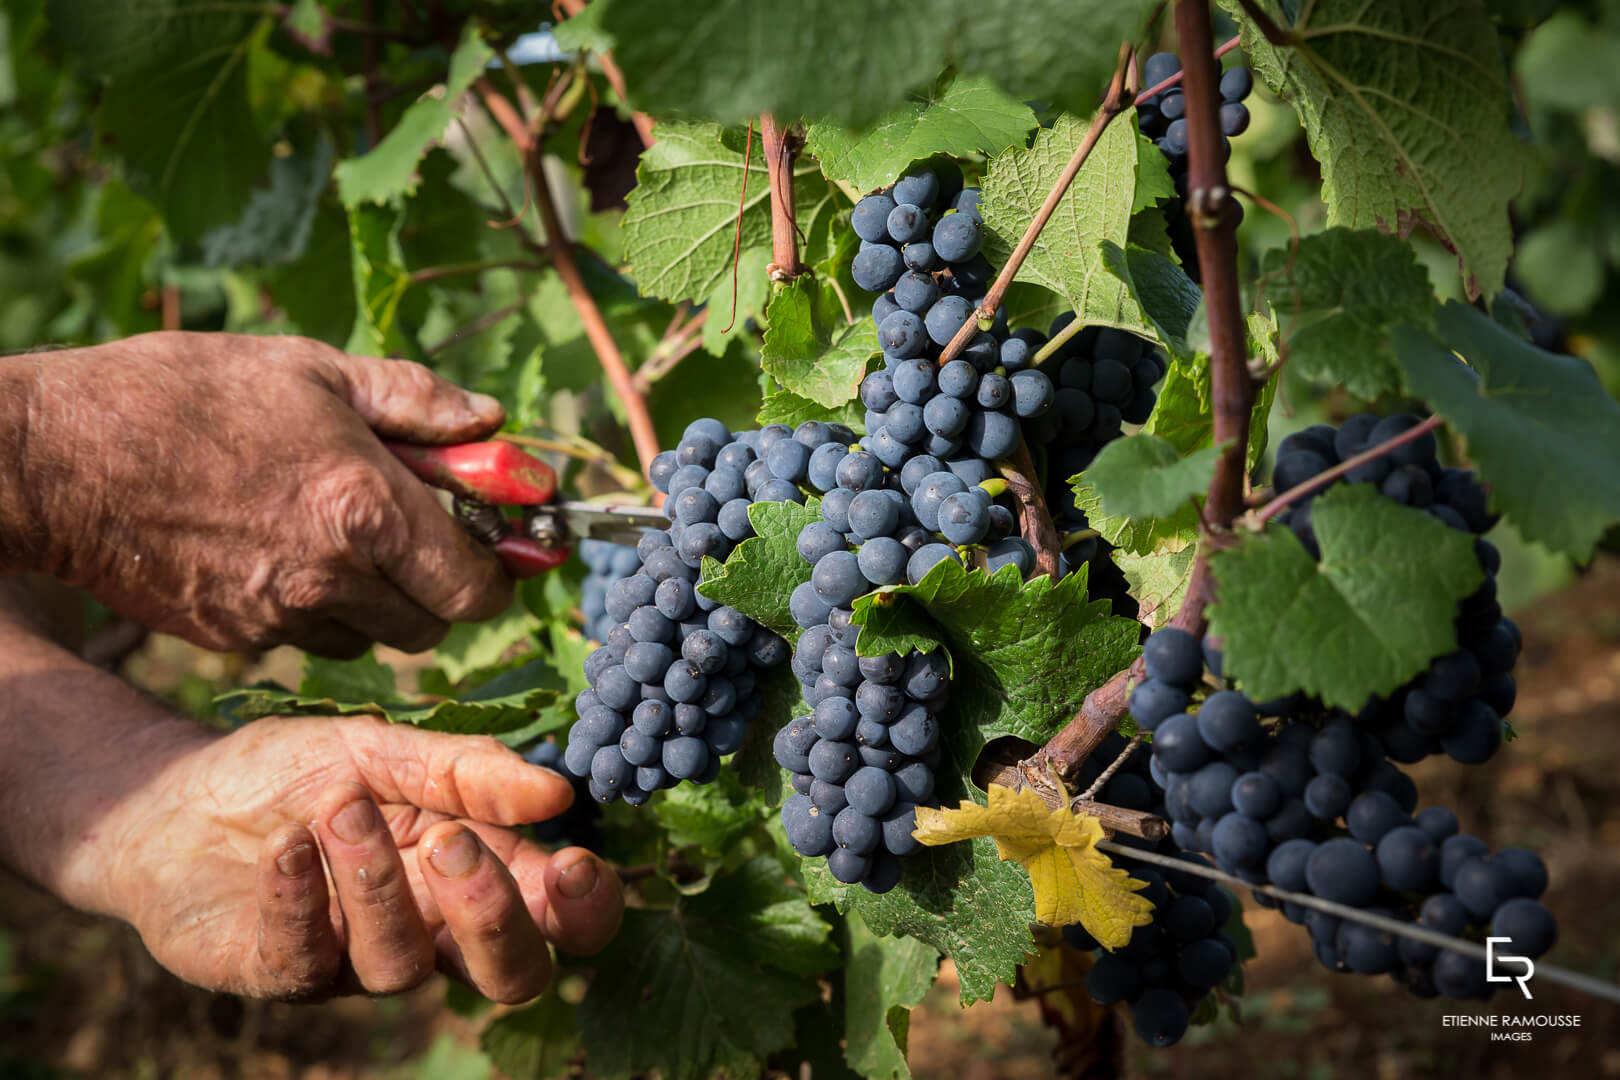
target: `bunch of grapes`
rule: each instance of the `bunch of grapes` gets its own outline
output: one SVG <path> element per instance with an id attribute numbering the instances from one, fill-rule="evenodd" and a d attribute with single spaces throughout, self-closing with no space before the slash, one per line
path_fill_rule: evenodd
<path id="1" fill-rule="evenodd" d="M 1079 923 L 1063 928 L 1064 941 L 1074 949 L 1099 951 L 1086 978 L 1087 992 L 1101 1005 L 1128 1003 L 1137 1035 L 1154 1047 L 1168 1047 L 1184 1036 L 1193 1013 L 1214 988 L 1224 983 L 1237 961 L 1235 942 L 1223 931 L 1234 911 L 1234 901 L 1224 889 L 1195 874 L 1172 870 L 1165 874 L 1123 858 L 1120 862 L 1136 880 L 1147 883 L 1141 894 L 1154 903 L 1152 923 L 1135 928 L 1128 944 L 1117 951 L 1105 951 Z"/>
<path id="2" fill-rule="evenodd" d="M 606 592 L 612 583 L 635 573 L 641 563 L 635 547 L 588 538 L 579 541 L 577 552 L 588 571 L 582 586 L 582 609 L 585 621 L 584 628 L 588 638 L 602 643 L 617 623 L 606 614 Z"/>
<path id="3" fill-rule="evenodd" d="M 803 633 L 793 664 L 806 684 L 806 701 L 814 700 L 812 714 L 793 719 L 777 733 L 774 745 L 777 761 L 792 774 L 793 794 L 780 813 L 790 843 L 801 856 L 826 857 L 829 873 L 845 884 L 859 883 L 874 893 L 888 892 L 900 879 L 899 857 L 919 850 L 913 835 L 917 805 L 934 805 L 935 770 L 941 758 L 939 715 L 948 700 L 948 665 L 941 652 L 856 656 L 855 628 L 841 618 L 837 627 L 823 622 Z"/>
<path id="4" fill-rule="evenodd" d="M 1556 937 L 1555 922 L 1538 898 L 1546 885 L 1546 869 L 1531 851 L 1510 848 L 1492 855 L 1477 838 L 1459 834 L 1456 816 L 1440 806 L 1417 810 L 1418 792 L 1399 766 L 1442 751 L 1465 765 L 1486 761 L 1501 744 L 1502 718 L 1513 703 L 1512 667 L 1520 648 L 1518 630 L 1495 602 L 1496 549 L 1475 537 L 1485 583 L 1459 605 L 1456 625 L 1460 646 L 1389 697 L 1372 699 L 1358 712 L 1327 708 L 1300 693 L 1261 703 L 1222 682 L 1220 649 L 1175 628 L 1158 631 L 1143 647 L 1147 679 L 1132 691 L 1130 715 L 1153 738 L 1152 775 L 1162 791 L 1176 846 L 1210 853 L 1221 868 L 1247 881 L 1277 885 L 1455 935 L 1510 937 L 1516 954 L 1539 957 Z M 1310 928 L 1318 957 L 1332 970 L 1392 975 L 1419 996 L 1475 997 L 1488 992 L 1482 963 L 1286 902 L 1284 915 Z M 1384 496 L 1427 512 L 1459 531 L 1481 533 L 1495 521 L 1473 474 L 1439 465 L 1434 437 L 1426 434 L 1352 469 L 1333 483 L 1375 483 Z M 1361 414 L 1335 429 L 1322 425 L 1291 436 L 1279 448 L 1273 486 L 1283 491 L 1421 423 L 1415 417 Z M 1279 517 L 1314 555 L 1318 552 L 1306 497 Z"/>
<path id="5" fill-rule="evenodd" d="M 575 700 L 579 719 L 570 731 L 563 762 L 572 774 L 589 777 L 589 793 L 601 803 L 622 797 L 632 805 L 644 804 L 653 792 L 686 780 L 707 784 L 718 775 L 721 758 L 741 748 L 747 723 L 758 713 L 757 672 L 787 660 L 787 643 L 733 608 L 717 604 L 695 592 L 704 556 L 724 560 L 736 542 L 751 535 L 745 509 L 754 499 L 804 498 L 795 487 L 761 478 L 759 453 L 769 453 L 765 431 L 733 434 L 719 420 L 701 419 L 688 426 L 677 449 L 659 454 L 649 469 L 653 484 L 668 494 L 664 509 L 672 522 L 667 530 L 648 530 L 638 544 L 636 572 L 611 582 L 604 594 L 604 618 L 613 621 L 604 643 L 587 658 L 584 672 L 591 686 Z"/>
<path id="6" fill-rule="evenodd" d="M 1179 197 L 1165 206 L 1168 229 L 1174 251 L 1187 273 L 1197 282 L 1199 275 L 1193 226 L 1185 212 L 1189 135 L 1183 91 L 1177 85 L 1144 100 L 1137 106 L 1139 131 L 1153 139 L 1168 162 Z M 1222 101 L 1219 112 L 1224 153 L 1230 154 L 1230 138 L 1240 135 L 1249 127 L 1250 115 L 1244 103 L 1254 87 L 1252 73 L 1245 67 L 1235 66 L 1224 71 L 1218 85 Z M 1161 52 L 1148 57 L 1143 66 L 1144 85 L 1150 88 L 1181 71 L 1180 59 L 1173 53 Z M 1234 201 L 1238 222 L 1242 221 L 1242 206 Z"/>

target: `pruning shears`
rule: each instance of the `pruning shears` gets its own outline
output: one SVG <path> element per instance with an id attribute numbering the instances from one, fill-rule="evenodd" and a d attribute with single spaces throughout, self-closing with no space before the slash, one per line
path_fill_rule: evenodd
<path id="1" fill-rule="evenodd" d="M 585 538 L 634 545 L 646 528 L 664 528 L 669 521 L 661 511 L 643 506 L 557 500 L 557 475 L 550 466 L 510 442 L 497 441 L 431 446 L 388 441 L 385 446 L 422 480 L 453 495 L 453 514 L 474 537 L 492 547 L 511 576 L 525 579 L 556 568 L 565 561 L 573 544 Z M 512 520 L 500 509 L 504 506 L 518 507 L 521 517 Z"/>

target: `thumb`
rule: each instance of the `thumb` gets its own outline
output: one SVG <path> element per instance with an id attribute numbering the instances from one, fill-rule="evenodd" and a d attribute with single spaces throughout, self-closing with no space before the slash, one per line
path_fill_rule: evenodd
<path id="1" fill-rule="evenodd" d="M 335 359 L 342 384 L 337 390 L 373 430 L 383 437 L 421 443 L 443 443 L 475 441 L 493 434 L 504 420 L 504 409 L 494 398 L 457 387 L 420 364 L 403 360 L 381 359 L 341 354 Z"/>
<path id="2" fill-rule="evenodd" d="M 328 721 L 345 726 L 342 736 L 365 784 L 381 802 L 407 803 L 425 810 L 499 826 L 512 826 L 542 821 L 559 814 L 572 803 L 573 787 L 567 779 L 552 770 L 526 762 L 521 755 L 492 738 L 428 731 L 374 717 L 352 717 Z"/>

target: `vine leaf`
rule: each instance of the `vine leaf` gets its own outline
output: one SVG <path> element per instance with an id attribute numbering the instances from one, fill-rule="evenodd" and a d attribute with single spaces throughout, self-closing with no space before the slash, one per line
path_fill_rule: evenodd
<path id="1" fill-rule="evenodd" d="M 959 762 L 970 765 L 985 741 L 1007 734 L 1041 744 L 1077 712 L 1086 694 L 1135 659 L 1138 630 L 1133 620 L 1110 616 L 1108 602 L 1087 599 L 1085 574 L 1071 574 L 1056 584 L 1043 574 L 1023 583 L 1015 567 L 1007 566 L 992 574 L 947 560 L 932 569 L 917 586 L 893 586 L 855 600 L 853 621 L 861 626 L 856 651 L 864 656 L 944 644 L 953 661 L 952 709 L 960 716 L 973 718 L 953 740 Z M 934 641 L 924 636 L 931 627 Z"/>
<path id="2" fill-rule="evenodd" d="M 756 420 L 762 426 L 774 423 L 782 423 L 796 428 L 800 423 L 811 420 L 832 423 L 842 423 L 859 433 L 864 433 L 864 407 L 858 398 L 836 407 L 830 408 L 778 386 L 774 386 L 765 392 Z"/>
<path id="3" fill-rule="evenodd" d="M 330 180 L 334 150 L 331 142 L 323 137 L 303 152 L 272 160 L 269 167 L 269 187 L 255 189 L 237 221 L 210 229 L 201 239 L 204 262 L 211 267 L 275 266 L 296 261 L 306 252 L 319 206 Z"/>
<path id="4" fill-rule="evenodd" d="M 1206 355 L 1195 353 L 1190 357 L 1172 356 L 1166 377 L 1159 385 L 1155 410 L 1141 430 L 1164 439 L 1184 455 L 1213 444 L 1212 395 L 1210 367 Z M 1266 445 L 1267 424 L 1280 380 L 1274 377 L 1266 380 L 1257 390 L 1249 427 L 1248 465 L 1252 469 L 1259 463 Z M 1277 361 L 1277 324 L 1269 315 L 1256 312 L 1247 316 L 1246 331 L 1249 356 L 1264 367 Z"/>
<path id="5" fill-rule="evenodd" d="M 1371 484 L 1338 485 L 1315 498 L 1310 512 L 1322 555 L 1316 563 L 1290 530 L 1277 526 L 1211 558 L 1219 595 L 1209 612 L 1211 633 L 1222 640 L 1225 669 L 1255 701 L 1303 690 L 1332 705 L 1358 711 L 1372 694 L 1385 695 L 1423 670 L 1433 658 L 1457 648 L 1454 621 L 1457 603 L 1476 589 L 1483 579 L 1470 535 L 1445 525 L 1426 513 L 1383 498 Z"/>
<path id="6" fill-rule="evenodd" d="M 1119 41 L 1138 39 L 1153 5 L 1147 0 L 1116 2 L 1057 0 L 919 0 L 896 8 L 853 0 L 803 0 L 790 4 L 769 4 L 746 0 L 715 0 L 699 15 L 659 0 L 606 0 L 585 30 L 575 33 L 562 23 L 563 40 L 602 49 L 610 46 L 626 78 L 632 105 L 657 116 L 698 115 L 739 123 L 764 111 L 790 117 L 827 118 L 852 127 L 871 126 L 911 93 L 925 89 L 946 66 L 966 75 L 990 77 L 1016 100 L 1043 100 L 1062 108 L 1090 109 L 1113 69 Z M 814 47 L 781 49 L 768 66 L 757 62 L 764 42 L 814 43 Z"/>
<path id="7" fill-rule="evenodd" d="M 937 846 L 981 836 L 993 837 L 1001 859 L 1020 863 L 1029 874 L 1035 896 L 1037 920 L 1055 928 L 1079 922 L 1106 948 L 1121 948 L 1129 942 L 1134 927 L 1151 923 L 1153 903 L 1136 891 L 1147 885 L 1130 877 L 1094 845 L 1106 836 L 1098 819 L 1070 812 L 1067 807 L 1049 808 L 1034 789 L 990 786 L 986 807 L 965 800 L 955 809 L 917 808 L 914 836 L 924 845 Z"/>
<path id="8" fill-rule="evenodd" d="M 300 688 L 295 694 L 271 683 L 231 691 L 215 699 L 215 706 L 237 724 L 277 715 L 377 715 L 393 723 L 407 723 L 424 729 L 459 734 L 522 735 L 526 740 L 567 724 L 572 710 L 556 708 L 560 695 L 553 670 L 542 660 L 504 674 L 457 699 L 424 704 L 407 701 L 397 692 L 395 672 L 369 654 L 357 660 L 342 662 L 307 656 Z"/>
<path id="9" fill-rule="evenodd" d="M 873 896 L 860 886 L 843 886 L 828 873 L 823 859 L 802 859 L 800 873 L 812 903 L 832 903 L 842 913 L 858 912 L 875 934 L 916 938 L 952 958 L 960 980 L 959 1000 L 964 1006 L 993 997 L 998 983 L 1011 984 L 1021 963 L 1036 947 L 1029 925 L 1035 917 L 1034 897 L 1028 878 L 1018 867 L 1000 860 L 993 841 L 983 837 L 964 843 L 915 853 L 903 859 L 900 884 L 885 894 Z M 951 794 L 963 792 L 959 784 Z"/>
<path id="10" fill-rule="evenodd" d="M 656 143 L 642 153 L 637 169 L 637 186 L 629 193 L 622 223 L 625 259 L 642 294 L 663 299 L 709 304 L 709 322 L 720 319 L 709 345 L 718 344 L 718 332 L 731 319 L 733 250 L 741 200 L 741 269 L 762 256 L 768 263 L 771 244 L 768 171 L 756 138 L 745 192 L 743 186 L 745 136 L 742 130 L 683 120 L 660 120 Z M 807 222 L 833 205 L 846 205 L 809 160 L 799 160 L 793 168 L 795 202 L 801 222 Z M 766 293 L 758 289 L 739 290 L 736 332 L 747 319 L 762 316 Z M 633 70 L 623 56 L 617 56 L 627 73 Z"/>
<path id="11" fill-rule="evenodd" d="M 346 207 L 353 207 L 368 203 L 392 203 L 415 191 L 418 180 L 418 167 L 429 150 L 443 138 L 461 98 L 491 60 L 494 52 L 483 42 L 476 23 L 469 20 L 451 60 L 446 81 L 412 104 L 378 145 L 364 155 L 341 162 L 336 169 L 339 194 Z"/>
<path id="12" fill-rule="evenodd" d="M 250 93 L 250 72 L 255 54 L 264 52 L 265 28 L 254 5 L 177 3 L 172 0 L 130 0 L 112 5 L 100 0 L 48 0 L 50 25 L 66 51 L 89 77 L 103 81 L 97 120 L 98 141 L 117 148 L 129 187 L 159 205 L 169 234 L 182 241 L 196 240 L 207 228 L 237 220 L 270 161 L 270 147 L 255 116 Z"/>
<path id="13" fill-rule="evenodd" d="M 1129 593 L 1139 604 L 1139 620 L 1154 630 L 1161 628 L 1178 612 L 1185 599 L 1197 553 L 1196 520 L 1187 528 L 1173 535 L 1160 538 L 1150 552 L 1138 553 L 1126 550 L 1117 551 L 1112 558 L 1127 580 Z"/>
<path id="14" fill-rule="evenodd" d="M 844 1056 L 850 1067 L 863 1077 L 908 1079 L 911 1074 L 905 1059 L 910 1008 L 921 1002 L 937 976 L 940 960 L 938 950 L 913 938 L 882 937 L 874 933 L 860 916 L 852 912 L 844 921 L 842 933 L 845 960 L 843 1001 L 845 1034 Z"/>
<path id="15" fill-rule="evenodd" d="M 480 1046 L 501 1075 L 512 1077 L 550 1077 L 566 1072 L 568 1059 L 575 1054 L 579 1039 L 576 1016 L 577 1007 L 566 1000 L 552 987 L 536 1001 L 498 1017 L 485 1029 L 480 1038 Z"/>
<path id="16" fill-rule="evenodd" d="M 1109 239 L 1101 243 L 1102 260 L 1105 267 L 1124 283 L 1146 319 L 1154 327 L 1159 340 L 1173 356 L 1190 359 L 1194 353 L 1187 341 L 1188 328 L 1201 302 L 1202 293 L 1182 268 L 1164 255 L 1132 243 L 1123 248 Z"/>
<path id="17" fill-rule="evenodd" d="M 399 308 L 410 283 L 399 238 L 404 215 L 400 207 L 363 204 L 349 209 L 351 265 L 356 302 L 355 321 L 344 351 L 361 355 L 380 356 L 404 353 L 420 359 L 420 348 L 404 334 L 397 321 Z"/>
<path id="18" fill-rule="evenodd" d="M 1267 251 L 1261 270 L 1274 280 L 1267 293 L 1288 321 L 1290 366 L 1319 383 L 1341 384 L 1357 397 L 1370 401 L 1386 393 L 1399 393 L 1402 376 L 1388 335 L 1391 327 L 1402 322 L 1418 327 L 1430 326 L 1435 305 L 1432 285 L 1413 248 L 1398 238 L 1368 230 L 1355 230 L 1338 227 L 1302 239 L 1290 275 L 1287 250 Z"/>
<path id="19" fill-rule="evenodd" d="M 1490 484 L 1493 503 L 1511 517 L 1524 536 L 1584 562 L 1606 529 L 1620 518 L 1620 479 L 1612 465 L 1620 459 L 1620 405 L 1609 395 L 1586 360 L 1541 351 L 1466 305 L 1451 302 L 1437 311 L 1435 336 L 1407 326 L 1395 330 L 1396 348 L 1410 393 L 1421 396 L 1467 438 L 1469 452 Z M 1454 351 L 1474 366 L 1472 371 L 1457 361 Z"/>
<path id="20" fill-rule="evenodd" d="M 683 784 L 671 789 L 652 809 L 668 835 L 670 844 L 677 847 L 696 846 L 713 855 L 723 855 L 735 844 L 763 822 L 766 807 L 758 792 L 745 786 L 734 769 L 724 769 L 715 783 L 701 785 Z"/>
<path id="21" fill-rule="evenodd" d="M 1119 327 L 1149 337 L 1154 333 L 1128 286 L 1105 265 L 1101 244 L 1126 245 L 1133 213 L 1158 199 L 1176 196 L 1163 157 L 1151 142 L 1137 135 L 1134 109 L 1114 120 L 1097 141 L 1080 172 L 1034 244 L 1016 279 L 1042 286 L 1062 295 L 1084 323 Z M 1082 117 L 1065 114 L 1037 135 L 1030 148 L 1009 150 L 991 161 L 980 199 L 991 262 L 1002 263 L 1034 217 L 1083 138 L 1088 125 Z"/>
<path id="22" fill-rule="evenodd" d="M 857 317 L 851 325 L 837 291 L 819 279 L 804 275 L 782 287 L 765 310 L 768 324 L 760 355 L 762 368 L 788 390 L 831 410 L 856 399 L 871 360 L 881 353 L 876 326 L 870 318 Z"/>
<path id="23" fill-rule="evenodd" d="M 581 1038 L 594 1075 L 616 1080 L 656 1069 L 670 1080 L 701 1080 L 721 1070 L 732 1076 L 759 1076 L 764 1058 L 794 1041 L 794 1010 L 819 999 L 816 981 L 805 978 L 836 965 L 837 953 L 829 940 L 831 931 L 771 856 L 758 856 L 718 879 L 702 893 L 678 897 L 671 908 L 627 910 L 618 936 L 595 959 L 596 974 L 578 1011 Z M 634 1015 L 638 1037 L 625 1038 L 625 1021 Z"/>
<path id="24" fill-rule="evenodd" d="M 911 163 L 940 153 L 960 157 L 982 152 L 991 158 L 1010 145 L 1021 145 L 1038 121 L 1028 106 L 998 89 L 987 79 L 968 76 L 944 77 L 926 92 L 884 116 L 867 131 L 855 133 L 830 121 L 820 121 L 807 126 L 807 149 L 817 158 L 826 177 L 847 181 L 862 193 L 892 183 Z"/>
<path id="25" fill-rule="evenodd" d="M 1239 0 L 1221 0 L 1221 6 L 1241 23 L 1243 50 L 1268 87 L 1293 105 L 1302 120 L 1313 156 L 1321 163 L 1328 227 L 1375 228 L 1405 237 L 1420 224 L 1457 255 L 1470 297 L 1496 294 L 1502 287 L 1513 245 L 1507 204 L 1520 190 L 1526 152 L 1509 125 L 1515 110 L 1497 32 L 1482 0 L 1442 0 L 1421 4 L 1325 0 L 1300 7 L 1275 0 L 1260 0 L 1263 9 L 1294 38 L 1287 46 L 1273 46 L 1242 12 Z"/>
<path id="26" fill-rule="evenodd" d="M 1082 482 L 1097 493 L 1102 511 L 1109 516 L 1139 519 L 1168 516 L 1184 508 L 1189 500 L 1206 492 L 1218 458 L 1228 443 L 1204 447 L 1183 456 L 1170 443 L 1154 435 L 1141 433 L 1112 441 L 1100 451 L 1085 472 L 1070 481 L 1078 488 Z"/>
<path id="27" fill-rule="evenodd" d="M 756 502 L 748 507 L 748 516 L 756 535 L 737 545 L 723 564 L 711 558 L 704 558 L 699 594 L 736 609 L 794 644 L 801 631 L 789 612 L 789 597 L 794 587 L 810 579 L 812 568 L 797 552 L 797 536 L 804 526 L 821 519 L 820 501 L 812 496 L 802 505 L 790 502 Z"/>

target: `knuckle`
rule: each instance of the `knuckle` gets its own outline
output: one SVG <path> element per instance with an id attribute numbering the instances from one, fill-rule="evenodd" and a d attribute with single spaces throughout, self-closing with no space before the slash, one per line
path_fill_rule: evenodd
<path id="1" fill-rule="evenodd" d="M 397 508 L 386 477 L 368 461 L 343 462 L 328 468 L 314 484 L 309 498 L 337 551 L 349 551 L 358 543 L 369 545 L 388 535 L 394 523 Z"/>
<path id="2" fill-rule="evenodd" d="M 431 943 L 423 941 L 420 947 L 402 945 L 377 958 L 360 977 L 361 985 L 370 993 L 384 995 L 400 993 L 421 985 L 435 974 Z"/>
<path id="3" fill-rule="evenodd" d="M 450 593 L 440 614 L 451 622 L 479 622 L 494 618 L 504 612 L 510 604 L 514 586 L 495 566 L 489 565 L 484 573 L 472 575 Z"/>

